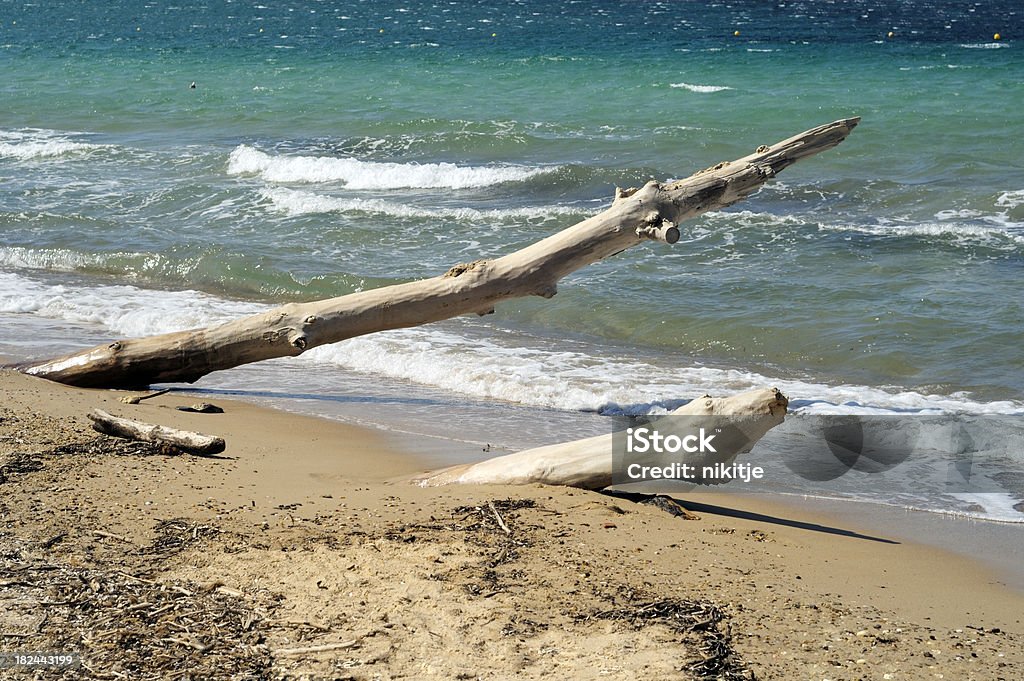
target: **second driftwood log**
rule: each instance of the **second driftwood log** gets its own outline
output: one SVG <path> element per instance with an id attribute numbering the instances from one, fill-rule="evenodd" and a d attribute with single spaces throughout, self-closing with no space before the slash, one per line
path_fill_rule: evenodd
<path id="1" fill-rule="evenodd" d="M 613 435 L 609 434 L 530 449 L 472 464 L 460 465 L 420 477 L 417 481 L 422 487 L 455 484 L 519 484 L 540 483 L 599 490 L 613 484 Z M 673 411 L 672 416 L 707 417 L 710 421 L 723 417 L 743 431 L 743 437 L 732 450 L 721 450 L 722 459 L 730 460 L 747 451 L 769 430 L 783 422 L 788 406 L 788 399 L 776 388 L 749 391 L 724 398 L 701 397 Z"/>

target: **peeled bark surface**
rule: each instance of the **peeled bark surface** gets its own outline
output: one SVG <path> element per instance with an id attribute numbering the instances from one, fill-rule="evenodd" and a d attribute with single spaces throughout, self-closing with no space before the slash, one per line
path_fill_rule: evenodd
<path id="1" fill-rule="evenodd" d="M 216 326 L 132 340 L 121 340 L 54 359 L 17 365 L 18 370 L 63 383 L 85 387 L 138 387 L 160 382 L 192 382 L 211 372 L 272 358 L 299 355 L 307 349 L 378 331 L 415 326 L 469 313 L 489 314 L 498 301 L 533 295 L 549 298 L 556 294 L 558 280 L 572 272 L 650 239 L 673 243 L 679 239 L 678 223 L 705 212 L 729 206 L 755 191 L 768 179 L 799 160 L 832 148 L 843 141 L 860 120 L 851 118 L 820 126 L 731 162 L 724 162 L 682 180 L 666 183 L 652 181 L 638 189 L 617 190 L 614 202 L 606 211 L 522 249 L 498 258 L 457 265 L 441 276 L 315 302 L 292 304 Z"/>
<path id="2" fill-rule="evenodd" d="M 518 484 L 541 483 L 593 489 L 599 489 L 612 485 L 613 469 L 613 434 L 609 434 L 530 449 L 472 464 L 459 465 L 419 478 L 416 482 L 423 486 L 434 486 L 454 484 Z M 750 391 L 724 398 L 701 397 L 675 410 L 670 415 L 702 417 L 725 417 L 741 426 L 744 434 L 743 445 L 734 450 L 719 452 L 723 459 L 732 459 L 751 448 L 767 431 L 783 422 L 788 406 L 788 399 L 775 388 Z"/>

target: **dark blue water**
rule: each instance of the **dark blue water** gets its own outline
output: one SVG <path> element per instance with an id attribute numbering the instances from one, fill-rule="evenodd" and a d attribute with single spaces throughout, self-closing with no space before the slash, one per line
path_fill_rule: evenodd
<path id="1" fill-rule="evenodd" d="M 908 45 L 986 42 L 998 31 L 1007 39 L 1019 38 L 1021 6 L 1012 0 L 982 2 L 851 0 L 831 1 L 641 2 L 523 0 L 517 1 L 394 2 L 386 0 L 303 2 L 216 2 L 194 3 L 114 1 L 99 3 L 84 0 L 43 3 L 3 2 L 3 37 L 12 49 L 49 51 L 54 56 L 91 52 L 96 53 L 239 51 L 284 46 L 322 56 L 345 57 L 400 50 L 421 42 L 432 42 L 451 56 L 494 53 L 495 48 L 507 55 L 559 54 L 649 56 L 681 48 L 715 47 L 738 30 L 744 43 L 843 45 L 859 46 L 895 33 L 894 38 Z"/>

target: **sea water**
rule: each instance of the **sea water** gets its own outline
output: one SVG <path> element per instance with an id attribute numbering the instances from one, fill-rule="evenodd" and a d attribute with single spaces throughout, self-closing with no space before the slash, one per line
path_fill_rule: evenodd
<path id="1" fill-rule="evenodd" d="M 0 352 L 11 358 L 43 357 L 91 343 L 211 324 L 288 302 L 318 299 L 436 275 L 457 263 L 506 254 L 603 210 L 618 187 L 677 178 L 834 119 L 858 115 L 864 120 L 842 146 L 788 169 L 750 199 L 683 224 L 680 243 L 642 245 L 567 277 L 555 298 L 503 302 L 495 314 L 362 337 L 283 360 L 211 375 L 196 385 L 281 402 L 290 395 L 306 410 L 468 443 L 465 451 L 504 450 L 607 431 L 607 414 L 661 412 L 703 393 L 726 394 L 771 384 L 784 390 L 797 412 L 1024 414 L 1024 286 L 1024 114 L 1024 11 L 1015 0 L 978 2 L 853 0 L 707 3 L 556 0 L 409 2 L 390 1 L 0 2 Z M 969 505 L 983 516 L 1016 519 L 1018 498 L 1011 492 Z M 961 509 L 947 497 L 927 508 Z"/>

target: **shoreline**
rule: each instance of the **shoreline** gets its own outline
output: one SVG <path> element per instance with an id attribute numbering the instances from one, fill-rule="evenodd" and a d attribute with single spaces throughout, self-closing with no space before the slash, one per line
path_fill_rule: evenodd
<path id="1" fill-rule="evenodd" d="M 175 392 L 130 407 L 117 402 L 122 393 L 75 389 L 0 371 L 4 402 L 0 416 L 0 453 L 30 456 L 39 466 L 6 467 L 2 541 L 18 546 L 18 558 L 99 573 L 112 563 L 141 580 L 177 584 L 192 593 L 211 583 L 257 613 L 269 678 L 320 678 L 346 664 L 350 678 L 453 677 L 460 669 L 474 669 L 475 678 L 569 676 L 604 668 L 608 678 L 694 678 L 678 670 L 709 642 L 672 629 L 672 618 L 636 619 L 654 604 L 712 604 L 723 620 L 712 628 L 731 651 L 721 661 L 762 678 L 837 677 L 868 671 L 900 678 L 997 678 L 1006 664 L 1024 664 L 1024 596 L 986 566 L 939 549 L 909 542 L 831 513 L 817 513 L 767 499 L 718 494 L 685 503 L 700 519 L 688 521 L 631 499 L 567 488 L 480 486 L 421 488 L 401 482 L 426 466 L 393 435 L 220 398 L 226 414 L 188 414 L 172 408 L 197 400 Z M 131 418 L 222 435 L 229 443 L 222 458 L 115 452 L 122 445 L 91 432 L 83 415 L 94 406 Z M 9 607 L 0 631 L 27 634 L 20 643 L 50 643 L 57 630 L 74 633 L 73 622 L 56 611 L 35 631 L 41 612 L 16 585 L 4 583 L 0 595 Z M 154 563 L 147 553 L 171 519 L 192 529 L 173 552 Z M 503 517 L 508 533 L 495 526 L 493 516 Z M 290 651 L 335 645 L 316 652 Z M 444 658 L 432 650 L 456 650 Z"/>
<path id="2" fill-rule="evenodd" d="M 900 540 L 938 549 L 986 566 L 998 580 L 1020 593 L 1024 593 L 1024 547 L 1019 540 L 1024 524 L 906 507 L 880 502 L 804 495 L 723 490 L 708 488 L 679 496 L 688 506 L 716 506 L 725 509 L 736 504 L 769 509 L 771 516 L 787 517 L 792 516 L 826 519 L 831 524 L 847 525 L 867 534 L 890 534 Z M 385 419 L 381 415 L 369 422 L 360 418 L 360 410 L 355 403 L 345 410 L 331 411 L 320 406 L 311 408 L 308 401 L 283 395 L 269 398 L 259 391 L 258 397 L 249 397 L 244 389 L 200 388 L 193 390 L 187 388 L 174 390 L 183 399 L 192 394 L 198 399 L 229 399 L 271 410 L 280 409 L 290 414 L 366 429 L 384 438 L 389 447 L 416 459 L 427 470 L 483 460 L 516 451 L 506 446 L 492 448 L 483 434 L 479 439 L 457 438 L 450 433 L 404 430 L 402 415 Z M 593 424 L 572 412 L 553 419 L 550 410 L 540 410 L 549 424 L 541 437 L 525 446 L 540 446 L 562 438 L 573 439 L 564 429 L 580 428 L 579 437 L 601 434 L 603 430 L 593 430 Z"/>

